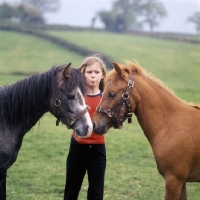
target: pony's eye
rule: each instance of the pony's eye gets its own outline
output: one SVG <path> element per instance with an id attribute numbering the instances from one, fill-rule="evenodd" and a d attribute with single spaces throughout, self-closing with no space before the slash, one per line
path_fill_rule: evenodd
<path id="1" fill-rule="evenodd" d="M 69 94 L 67 95 L 66 95 L 69 100 L 75 100 L 75 94 Z"/>
<path id="2" fill-rule="evenodd" d="M 109 93 L 109 97 L 115 97 L 116 93 Z"/>

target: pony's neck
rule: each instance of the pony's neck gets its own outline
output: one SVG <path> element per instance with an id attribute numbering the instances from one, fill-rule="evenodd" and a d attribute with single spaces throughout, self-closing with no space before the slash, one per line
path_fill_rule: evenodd
<path id="1" fill-rule="evenodd" d="M 141 126 L 146 136 L 149 140 L 153 138 L 153 136 L 161 131 L 166 128 L 166 125 L 172 115 L 176 112 L 179 107 L 180 109 L 180 104 L 182 105 L 179 99 L 177 98 L 165 88 L 154 82 L 142 79 L 142 80 L 137 79 L 134 87 L 137 91 L 137 97 L 138 101 L 136 106 L 135 113 L 139 123 Z"/>
<path id="2" fill-rule="evenodd" d="M 33 127 L 36 123 L 43 115 L 44 113 L 48 111 L 49 97 L 49 92 L 51 84 L 50 82 L 51 80 L 47 78 L 45 73 L 41 74 L 36 74 L 15 83 L 2 89 L 1 90 L 1 95 L 3 100 L 1 101 L 0 105 L 3 115 L 1 113 L 0 117 L 2 124 L 8 127 L 14 127 L 20 131 L 22 135 Z M 45 80 L 44 76 L 46 78 L 46 82 Z"/>

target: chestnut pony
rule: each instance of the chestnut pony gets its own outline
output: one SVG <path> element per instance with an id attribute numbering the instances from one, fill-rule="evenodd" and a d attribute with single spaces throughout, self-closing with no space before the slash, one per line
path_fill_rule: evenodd
<path id="1" fill-rule="evenodd" d="M 161 81 L 158 80 L 145 71 L 138 63 L 128 61 L 126 66 L 121 64 L 113 63 L 114 67 L 106 77 L 106 86 L 100 103 L 93 117 L 94 129 L 94 133 L 101 134 L 107 132 L 110 127 L 121 128 L 126 118 L 131 122 L 131 116 L 133 112 L 135 114 L 140 125 L 152 148 L 158 170 L 165 180 L 165 200 L 187 200 L 186 187 L 186 182 L 200 182 L 200 106 L 187 103 L 173 94 L 173 92 L 163 85 Z"/>

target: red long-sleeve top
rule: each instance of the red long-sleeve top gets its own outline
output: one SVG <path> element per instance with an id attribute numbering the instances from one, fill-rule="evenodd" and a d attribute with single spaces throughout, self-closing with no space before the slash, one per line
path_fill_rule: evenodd
<path id="1" fill-rule="evenodd" d="M 104 135 L 94 134 L 96 133 L 92 132 L 91 136 L 87 138 L 80 138 L 76 136 L 74 132 L 72 133 L 74 134 L 72 134 L 76 141 L 81 144 L 103 144 L 105 143 L 105 139 Z M 90 115 L 91 119 L 101 99 L 102 95 L 100 92 L 99 94 L 95 95 L 87 95 L 86 98 L 86 104 L 90 106 L 91 109 L 88 111 Z"/>

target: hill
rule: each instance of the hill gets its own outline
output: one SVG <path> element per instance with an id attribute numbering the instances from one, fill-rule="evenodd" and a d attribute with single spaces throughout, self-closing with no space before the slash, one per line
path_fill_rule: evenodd
<path id="1" fill-rule="evenodd" d="M 54 65 L 67 64 L 71 62 L 73 67 L 78 67 L 83 57 L 75 53 L 68 50 L 57 45 L 36 37 L 26 34 L 8 31 L 0 31 L 0 38 L 3 38 L 0 43 L 0 85 L 7 84 L 11 83 L 33 73 L 37 72 L 41 72 L 46 70 L 50 68 Z"/>

